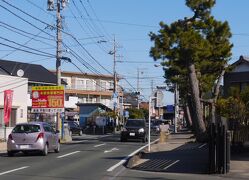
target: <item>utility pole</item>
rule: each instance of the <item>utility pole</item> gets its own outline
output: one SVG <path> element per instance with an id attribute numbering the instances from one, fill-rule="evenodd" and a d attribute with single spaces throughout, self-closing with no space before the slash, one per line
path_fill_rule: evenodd
<path id="1" fill-rule="evenodd" d="M 152 78 L 151 83 L 151 95 L 153 93 L 154 89 L 154 80 Z"/>
<path id="2" fill-rule="evenodd" d="M 114 35 L 113 48 L 113 60 L 114 58 L 113 72 L 114 84 L 113 93 L 116 93 L 117 89 L 117 82 L 116 67 L 116 42 L 115 37 Z"/>
<path id="3" fill-rule="evenodd" d="M 141 108 L 139 106 L 139 93 L 140 95 L 139 87 L 140 75 L 139 77 L 140 71 L 139 67 L 138 69 L 137 67 L 137 109 Z"/>
<path id="4" fill-rule="evenodd" d="M 175 83 L 174 98 L 175 109 L 174 124 L 174 133 L 177 133 L 177 126 L 179 114 L 179 96 L 178 85 L 179 84 Z"/>
<path id="5" fill-rule="evenodd" d="M 60 86 L 61 84 L 61 55 L 62 49 L 61 51 L 62 37 L 61 33 L 62 25 L 60 11 L 60 5 L 61 7 L 60 0 L 57 0 L 57 4 L 56 17 L 57 17 L 56 24 L 57 29 L 56 36 L 56 42 L 57 46 L 56 51 L 56 71 L 57 81 L 57 85 Z"/>
<path id="6" fill-rule="evenodd" d="M 116 41 L 115 36 L 114 34 L 113 47 L 113 52 L 110 52 L 110 54 L 113 54 L 113 58 L 114 62 L 113 67 L 113 79 L 114 83 L 113 87 L 113 91 L 114 107 L 114 111 L 116 124 L 117 126 L 118 120 L 116 115 L 118 111 L 117 112 L 118 108 L 117 106 L 118 104 L 118 95 L 119 97 L 117 90 L 117 80 L 116 65 Z M 116 103 L 115 101 L 116 99 Z"/>
<path id="7" fill-rule="evenodd" d="M 62 49 L 62 32 L 61 34 L 62 26 L 62 22 L 61 13 L 60 15 L 61 8 L 65 8 L 68 1 L 66 0 L 56 0 L 56 72 L 57 82 L 57 86 L 61 86 L 61 67 Z M 61 130 L 61 128 L 63 125 L 61 121 L 60 112 L 57 112 L 56 115 L 57 116 L 56 127 L 57 130 Z M 49 11 L 53 11 L 54 9 L 54 0 L 48 0 L 47 2 Z M 62 131 L 61 136 L 63 139 L 63 133 Z"/>
<path id="8" fill-rule="evenodd" d="M 62 25 L 60 11 L 61 6 L 60 1 L 61 0 L 57 0 L 56 17 L 56 28 L 57 26 L 56 35 L 56 47 L 57 45 L 56 52 L 56 70 L 57 82 L 57 86 L 61 86 L 61 53 L 62 52 L 61 49 L 62 37 L 61 33 Z M 61 113 L 57 112 L 57 116 L 56 127 L 57 130 L 61 130 L 61 126 L 62 124 L 60 114 Z M 61 131 L 61 136 L 63 139 L 63 134 Z"/>

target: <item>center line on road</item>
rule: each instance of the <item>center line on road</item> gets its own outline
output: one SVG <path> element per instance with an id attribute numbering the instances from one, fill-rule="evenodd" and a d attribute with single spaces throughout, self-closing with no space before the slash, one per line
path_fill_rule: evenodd
<path id="1" fill-rule="evenodd" d="M 28 166 L 25 166 L 11 170 L 0 173 L 0 175 L 8 174 L 9 173 L 20 170 L 30 167 Z"/>
<path id="2" fill-rule="evenodd" d="M 61 158 L 74 154 L 81 152 L 79 151 L 75 151 L 73 152 L 59 156 L 56 158 Z"/>
<path id="3" fill-rule="evenodd" d="M 104 143 L 103 144 L 99 144 L 94 146 L 95 147 L 99 147 L 107 144 Z"/>
<path id="4" fill-rule="evenodd" d="M 119 162 L 108 169 L 106 170 L 109 172 L 113 171 L 115 169 L 119 166 L 126 162 L 127 159 L 134 155 L 141 150 L 148 146 L 148 144 L 147 144 L 143 146 L 138 149 L 130 154 Z M 159 140 L 160 139 L 156 139 L 156 140 L 150 143 L 151 144 L 153 144 Z"/>

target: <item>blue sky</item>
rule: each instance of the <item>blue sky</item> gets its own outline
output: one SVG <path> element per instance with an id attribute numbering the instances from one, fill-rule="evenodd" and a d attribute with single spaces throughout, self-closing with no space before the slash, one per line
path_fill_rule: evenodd
<path id="1" fill-rule="evenodd" d="M 70 0 L 68 5 L 62 12 L 64 19 L 63 24 L 64 30 L 63 37 L 63 41 L 72 51 L 68 52 L 66 47 L 63 47 L 63 56 L 70 57 L 77 66 L 85 72 L 103 74 L 111 73 L 113 68 L 113 57 L 107 53 L 113 48 L 113 40 L 114 34 L 118 45 L 117 52 L 118 57 L 117 70 L 118 74 L 126 79 L 132 86 L 123 80 L 119 83 L 127 90 L 134 91 L 137 87 L 137 72 L 140 78 L 139 85 L 140 90 L 147 99 L 151 92 L 151 85 L 163 85 L 163 70 L 159 67 L 154 67 L 154 63 L 151 57 L 149 57 L 149 51 L 152 44 L 149 39 L 148 32 L 157 32 L 159 29 L 159 22 L 171 23 L 175 21 L 192 15 L 191 11 L 185 6 L 185 0 L 89 0 Z M 46 28 L 46 24 L 40 22 L 22 13 L 18 10 L 1 1 L 0 2 L 0 28 L 1 32 L 0 37 L 0 58 L 5 59 L 40 64 L 49 69 L 55 69 L 55 58 L 39 56 L 20 51 L 14 51 L 5 44 L 20 48 L 25 48 L 13 43 L 12 41 L 42 51 L 42 52 L 34 51 L 44 55 L 44 52 L 55 55 L 55 43 L 53 39 L 56 31 Z M 233 36 L 231 40 L 234 45 L 231 63 L 238 59 L 240 55 L 249 55 L 249 32 L 248 19 L 249 1 L 245 0 L 218 0 L 212 12 L 216 19 L 229 22 Z M 11 4 L 48 24 L 55 25 L 55 12 L 47 12 L 47 0 L 5 0 Z M 75 71 L 79 70 L 72 65 L 64 62 L 62 65 L 62 70 Z M 173 104 L 173 94 L 165 92 L 165 104 Z M 15 32 L 10 26 L 24 30 L 31 33 L 25 37 Z M 69 53 L 76 52 L 84 63 L 80 63 Z M 82 46 L 81 48 L 77 42 L 67 35 L 68 33 L 73 35 Z M 25 20 L 26 22 L 7 11 L 6 8 Z M 37 37 L 33 35 L 43 36 Z"/>

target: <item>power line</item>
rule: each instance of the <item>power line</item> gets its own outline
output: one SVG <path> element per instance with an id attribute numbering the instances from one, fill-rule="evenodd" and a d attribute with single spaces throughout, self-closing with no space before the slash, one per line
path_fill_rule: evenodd
<path id="1" fill-rule="evenodd" d="M 12 46 L 5 44 L 0 42 L 0 46 L 1 45 L 11 48 L 21 51 L 31 54 L 40 56 L 49 57 L 56 57 L 54 55 L 52 56 L 43 54 L 37 53 L 30 51 L 22 49 Z"/>
<path id="2" fill-rule="evenodd" d="M 61 30 L 64 33 L 68 35 L 74 39 L 87 54 L 101 67 L 105 70 L 110 73 L 110 71 L 108 70 L 95 59 L 81 44 L 77 39 L 78 38 L 76 38 L 71 34 Z M 45 22 L 33 16 L 28 13 L 27 13 L 19 8 L 15 6 L 10 4 L 11 3 L 8 3 L 4 0 L 3 0 L 5 3 L 14 8 L 20 11 L 26 15 L 29 16 L 34 19 L 48 26 L 52 27 L 54 27 Z M 1 5 L 0 6 L 1 7 L 6 10 L 23 20 L 33 26 L 37 28 L 36 26 L 35 26 L 31 23 L 27 21 L 11 11 L 7 8 Z M 50 33 L 49 35 L 51 36 Z M 46 34 L 48 34 L 47 32 Z"/>
<path id="3" fill-rule="evenodd" d="M 61 31 L 64 33 L 68 35 L 77 42 L 84 51 L 99 65 L 105 70 L 109 73 L 112 74 L 109 70 L 108 70 L 95 59 L 81 44 L 73 35 L 64 31 Z M 20 11 L 26 15 L 31 17 L 36 20 L 48 26 L 49 27 L 54 28 L 53 26 L 33 16 L 29 14 L 17 7 L 10 4 L 3 0 L 6 3 L 12 7 Z M 4 9 L 20 19 L 27 23 L 33 27 L 35 27 L 37 29 L 41 30 L 41 29 L 28 21 L 18 15 L 7 8 L 1 5 L 0 6 L 0 7 Z M 13 48 L 19 50 L 29 53 L 38 55 L 45 56 L 45 55 L 40 54 L 18 48 L 8 45 L 1 43 L 2 45 Z M 42 31 L 42 32 L 54 38 L 54 36 L 50 34 L 43 30 Z M 129 82 L 125 79 L 130 86 L 134 88 Z M 52 56 L 48 56 L 46 57 L 50 57 Z"/>
<path id="4" fill-rule="evenodd" d="M 40 53 L 46 54 L 47 55 L 52 57 L 55 55 L 46 52 L 35 49 L 24 45 L 11 40 L 5 38 L 0 36 L 0 39 L 2 39 L 11 43 L 18 45 L 22 47 L 24 47 L 31 50 L 36 51 Z"/>
<path id="5" fill-rule="evenodd" d="M 98 21 L 100 25 L 106 34 L 110 39 L 112 39 L 111 35 L 107 32 L 105 28 L 101 22 L 102 21 Z M 95 11 L 90 2 L 89 0 L 88 3 L 93 13 L 97 20 L 99 20 L 99 19 Z M 80 1 L 82 4 L 81 0 Z M 92 21 L 92 18 L 91 19 Z"/>
<path id="6" fill-rule="evenodd" d="M 102 35 L 98 33 L 99 32 L 95 30 L 93 26 L 92 27 L 90 23 L 89 25 L 86 21 L 82 21 L 86 24 L 86 26 L 88 29 L 92 34 L 96 34 L 100 36 L 102 36 Z M 71 10 L 69 7 L 70 11 L 75 18 L 75 19 L 80 26 L 82 30 L 86 32 L 82 25 L 78 20 L 72 10 Z M 83 14 L 82 13 L 77 6 L 74 1 L 72 1 L 75 8 L 78 13 L 82 18 L 83 16 Z M 103 49 L 105 48 L 101 46 L 102 44 L 101 45 L 99 44 L 96 45 L 104 52 L 106 53 L 109 51 L 105 49 Z"/>
<path id="7" fill-rule="evenodd" d="M 22 34 L 20 32 L 24 33 L 27 34 L 34 36 L 36 34 L 31 33 L 15 27 L 1 21 L 0 22 L 2 24 L 4 24 L 2 25 L 1 26 L 3 27 L 10 30 L 11 31 L 26 37 L 31 38 L 29 36 L 25 35 Z M 51 40 L 49 41 L 54 41 L 54 39 L 52 39 L 42 36 L 38 35 L 37 37 L 42 39 Z M 13 29 L 18 30 L 16 31 L 13 30 L 12 30 Z M 17 31 L 21 31 L 19 32 L 17 32 Z M 10 28 L 6 28 L 8 27 L 9 27 Z M 12 29 L 10 29 L 11 27 Z M 39 30 L 41 30 L 40 28 Z M 4 26 L 3 25 L 5 25 L 5 26 Z M 6 26 L 7 26 L 7 27 L 5 27 Z"/>
<path id="8" fill-rule="evenodd" d="M 13 15 L 17 17 L 23 21 L 27 23 L 33 27 L 37 29 L 42 31 L 44 33 L 48 35 L 49 35 L 49 36 L 54 38 L 54 36 L 50 34 L 38 27 L 26 20 L 18 15 L 7 8 L 1 5 L 0 6 L 0 7 L 7 11 Z M 52 25 L 46 24 L 50 26 Z M 33 17 L 32 15 L 31 17 Z"/>
<path id="9" fill-rule="evenodd" d="M 87 20 L 92 20 L 101 22 L 106 23 L 118 24 L 122 25 L 135 26 L 140 27 L 155 28 L 160 28 L 160 26 L 147 25 L 143 24 L 132 23 L 124 22 L 114 21 L 108 20 L 92 19 L 80 17 L 77 17 L 75 18 Z M 73 18 L 75 17 L 65 16 L 68 18 Z"/>
<path id="10" fill-rule="evenodd" d="M 29 0 L 26 0 L 27 2 L 31 4 L 45 13 L 55 18 L 55 15 L 49 13 L 41 7 L 34 3 Z"/>
<path id="11" fill-rule="evenodd" d="M 27 44 L 31 41 L 35 39 L 37 36 L 38 35 L 42 32 L 40 31 L 37 35 L 31 38 L 23 44 L 19 46 L 19 48 Z M 2 59 L 12 54 L 18 50 L 14 50 L 1 57 L 1 59 Z"/>

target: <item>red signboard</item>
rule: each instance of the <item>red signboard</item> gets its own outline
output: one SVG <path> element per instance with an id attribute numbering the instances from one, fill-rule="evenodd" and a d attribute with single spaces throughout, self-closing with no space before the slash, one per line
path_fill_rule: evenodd
<path id="1" fill-rule="evenodd" d="M 4 122 L 6 126 L 9 122 L 10 117 L 12 108 L 13 91 L 14 90 L 5 90 L 4 93 Z"/>
<path id="2" fill-rule="evenodd" d="M 32 112 L 63 112 L 64 110 L 64 86 L 36 86 L 32 87 Z"/>

